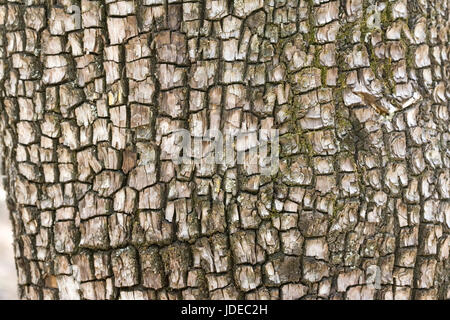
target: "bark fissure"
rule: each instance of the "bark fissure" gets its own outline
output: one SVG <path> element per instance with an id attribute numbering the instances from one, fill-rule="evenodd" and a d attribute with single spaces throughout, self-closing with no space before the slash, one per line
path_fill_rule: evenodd
<path id="1" fill-rule="evenodd" d="M 393 0 L 240 0 L 170 1 L 166 0 L 108 1 L 75 0 L 19 2 L 0 0 L 0 139 L 3 180 L 15 238 L 14 245 L 20 298 L 29 299 L 449 299 L 450 190 L 449 115 L 449 1 L 436 0 L 419 1 Z M 250 163 L 250 151 L 261 147 L 260 134 L 271 128 L 279 131 L 279 168 L 270 175 L 263 174 L 266 165 Z M 248 134 L 247 146 L 237 138 L 232 151 L 247 150 L 243 164 L 236 154 L 225 163 L 207 162 L 216 151 L 208 129 L 227 135 Z M 197 162 L 179 164 L 175 159 L 183 153 L 176 134 L 183 129 L 193 138 L 204 138 L 202 151 L 190 150 L 186 157 Z"/>

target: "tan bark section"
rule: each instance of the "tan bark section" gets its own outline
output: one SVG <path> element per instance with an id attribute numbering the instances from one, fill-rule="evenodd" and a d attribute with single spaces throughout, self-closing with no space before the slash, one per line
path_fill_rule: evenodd
<path id="1" fill-rule="evenodd" d="M 43 0 L 20 2 L 0 0 L 0 124 L 6 189 L 15 238 L 15 251 L 20 297 L 30 299 L 396 299 L 450 299 L 449 229 L 450 225 L 449 42 L 449 2 L 440 0 L 380 1 L 346 0 L 237 0 L 175 1 L 167 0 L 105 1 L 61 1 L 62 7 Z M 280 171 L 269 177 L 262 175 L 260 167 L 237 164 L 235 159 L 223 165 L 178 165 L 171 158 L 176 149 L 173 132 L 184 127 L 194 136 L 203 136 L 208 128 L 232 133 L 240 129 L 256 132 L 264 128 L 278 128 L 280 133 Z"/>

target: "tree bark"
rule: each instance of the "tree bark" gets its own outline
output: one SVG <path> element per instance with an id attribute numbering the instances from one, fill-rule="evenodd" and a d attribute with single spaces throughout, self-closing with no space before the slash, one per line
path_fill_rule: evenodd
<path id="1" fill-rule="evenodd" d="M 440 0 L 381 1 L 357 0 L 235 0 L 177 1 L 173 0 L 101 1 L 0 1 L 0 129 L 4 178 L 15 239 L 14 245 L 20 298 L 30 299 L 449 299 L 450 188 L 449 77 L 449 2 Z M 192 137 L 205 137 L 208 128 L 228 134 L 247 132 L 254 149 L 261 143 L 253 138 L 265 129 L 279 130 L 279 165 L 270 176 L 262 174 L 261 164 L 238 163 L 235 157 L 225 163 L 178 164 L 173 157 L 179 153 L 175 132 L 186 128 Z M 207 159 L 207 151 L 190 158 Z"/>

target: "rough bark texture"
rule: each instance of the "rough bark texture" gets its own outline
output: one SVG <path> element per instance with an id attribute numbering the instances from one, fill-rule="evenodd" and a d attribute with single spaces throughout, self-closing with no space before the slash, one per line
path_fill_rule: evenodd
<path id="1" fill-rule="evenodd" d="M 213 0 L 61 1 L 61 6 L 43 0 L 15 1 L 0 0 L 0 123 L 5 181 L 15 237 L 15 251 L 20 297 L 31 299 L 243 299 L 449 299 L 450 188 L 449 77 L 449 3 L 445 0 L 376 1 L 350 0 Z M 202 136 L 207 129 L 256 131 L 272 127 L 280 130 L 280 170 L 269 178 L 260 174 L 260 168 L 232 163 L 221 165 L 177 165 L 170 157 L 176 150 L 173 132 L 181 127 L 190 130 L 193 136 Z M 81 21 L 67 10 L 72 4 L 81 8 Z M 374 270 L 379 270 L 380 287 L 373 283 Z"/>

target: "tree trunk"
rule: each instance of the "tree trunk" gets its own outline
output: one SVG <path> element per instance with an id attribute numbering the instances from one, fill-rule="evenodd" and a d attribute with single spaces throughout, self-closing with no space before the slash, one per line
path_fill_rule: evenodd
<path id="1" fill-rule="evenodd" d="M 449 2 L 445 0 L 335 0 L 212 0 L 188 2 L 157 0 L 116 1 L 60 0 L 60 4 L 42 0 L 0 1 L 0 124 L 4 179 L 15 238 L 15 252 L 20 298 L 32 299 L 449 299 L 450 188 L 449 77 Z M 223 161 L 214 157 L 219 147 L 206 130 L 219 130 L 237 153 Z M 202 141 L 203 149 L 180 149 L 180 129 Z M 264 161 L 251 162 L 251 151 L 270 145 L 271 172 Z M 272 129 L 278 130 L 279 140 L 263 135 Z"/>

